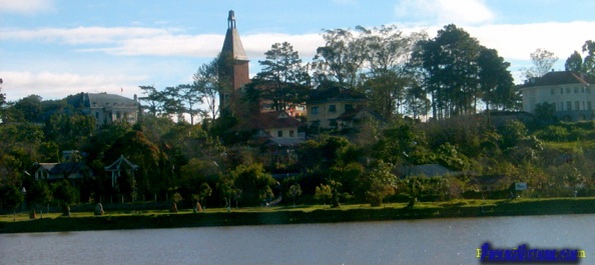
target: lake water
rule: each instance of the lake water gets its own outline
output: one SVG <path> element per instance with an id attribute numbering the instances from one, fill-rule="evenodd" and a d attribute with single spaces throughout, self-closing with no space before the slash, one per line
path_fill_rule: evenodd
<path id="1" fill-rule="evenodd" d="M 475 251 L 487 240 L 495 248 L 514 248 L 524 243 L 533 248 L 561 249 L 566 248 L 586 250 L 586 258 L 581 259 L 580 264 L 595 264 L 595 214 L 581 215 L 566 215 L 441 219 L 352 223 L 250 226 L 138 230 L 49 233 L 0 234 L 0 264 L 480 264 Z"/>

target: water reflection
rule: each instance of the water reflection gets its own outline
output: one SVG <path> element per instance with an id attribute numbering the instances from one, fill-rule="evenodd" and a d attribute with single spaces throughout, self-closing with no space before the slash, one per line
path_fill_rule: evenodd
<path id="1" fill-rule="evenodd" d="M 495 247 L 510 248 L 526 243 L 533 247 L 562 248 L 578 248 L 586 250 L 587 257 L 581 264 L 593 264 L 595 232 L 591 225 L 595 222 L 595 215 L 579 215 L 443 219 L 356 223 L 283 225 L 136 230 L 0 235 L 0 264 L 226 264 L 479 264 L 475 250 L 488 240 Z"/>

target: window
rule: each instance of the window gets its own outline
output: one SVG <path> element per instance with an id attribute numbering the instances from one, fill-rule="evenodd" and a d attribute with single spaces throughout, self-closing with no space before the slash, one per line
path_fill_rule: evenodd
<path id="1" fill-rule="evenodd" d="M 580 102 L 579 101 L 575 101 L 575 110 L 580 110 Z"/>
<path id="2" fill-rule="evenodd" d="M 95 112 L 95 118 L 98 119 L 99 117 L 99 112 Z"/>
<path id="3" fill-rule="evenodd" d="M 295 131 L 291 130 L 289 132 L 289 137 L 295 137 L 294 132 Z"/>
<path id="4" fill-rule="evenodd" d="M 581 93 L 583 93 L 584 95 L 585 91 L 585 87 L 582 87 L 581 89 Z"/>
<path id="5" fill-rule="evenodd" d="M 277 137 L 283 137 L 283 131 L 279 130 L 277 133 Z"/>
<path id="6" fill-rule="evenodd" d="M 318 114 L 319 110 L 319 107 L 312 107 L 311 110 L 311 114 Z"/>
<path id="7" fill-rule="evenodd" d="M 562 88 L 560 88 L 560 94 L 564 94 L 564 89 Z"/>
<path id="8" fill-rule="evenodd" d="M 586 92 L 587 94 L 591 94 L 591 88 L 590 87 L 586 87 Z"/>
<path id="9" fill-rule="evenodd" d="M 572 110 L 572 106 L 571 101 L 567 101 L 566 104 L 566 108 L 568 111 Z"/>
<path id="10" fill-rule="evenodd" d="M 553 88 L 551 88 L 551 95 L 554 95 L 555 93 L 555 89 Z"/>
<path id="11" fill-rule="evenodd" d="M 563 111 L 564 109 L 563 102 L 560 102 L 560 106 L 559 111 Z"/>
<path id="12" fill-rule="evenodd" d="M 571 91 L 570 87 L 567 87 L 566 89 L 566 93 L 569 94 L 571 93 Z"/>
<path id="13" fill-rule="evenodd" d="M 579 88 L 577 87 L 574 88 L 574 93 L 578 93 L 579 92 Z"/>
<path id="14" fill-rule="evenodd" d="M 592 110 L 592 108 L 591 101 L 588 101 L 587 104 L 587 110 Z"/>
<path id="15" fill-rule="evenodd" d="M 350 104 L 346 104 L 345 107 L 345 111 L 348 112 L 353 110 L 353 105 Z"/>
<path id="16" fill-rule="evenodd" d="M 329 105 L 328 111 L 331 113 L 335 113 L 336 111 L 336 105 Z"/>

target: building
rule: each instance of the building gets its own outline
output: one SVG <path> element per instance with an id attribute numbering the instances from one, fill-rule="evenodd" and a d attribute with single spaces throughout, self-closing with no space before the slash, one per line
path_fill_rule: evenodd
<path id="1" fill-rule="evenodd" d="M 50 182 L 57 181 L 63 179 L 67 179 L 73 183 L 82 181 L 84 177 L 85 178 L 93 178 L 94 174 L 91 168 L 90 168 L 83 162 L 65 162 L 61 163 L 35 163 L 31 171 L 36 181 L 43 180 Z"/>
<path id="2" fill-rule="evenodd" d="M 249 60 L 243 47 L 236 24 L 235 14 L 233 10 L 230 10 L 228 16 L 228 26 L 220 56 L 224 66 L 220 72 L 219 78 L 223 81 L 223 91 L 220 95 L 220 112 L 230 111 L 242 114 L 243 111 L 239 105 L 241 95 L 240 93 L 242 87 L 250 82 L 249 71 Z"/>
<path id="3" fill-rule="evenodd" d="M 94 178 L 94 172 L 85 162 L 81 162 L 81 158 L 87 154 L 74 150 L 62 151 L 62 153 L 64 162 L 58 163 L 41 163 L 35 162 L 27 174 L 32 174 L 32 175 L 36 181 L 42 180 L 52 182 L 67 178 L 71 183 L 81 182 L 85 178 Z"/>
<path id="4" fill-rule="evenodd" d="M 306 103 L 307 107 L 308 123 L 309 127 L 317 127 L 321 129 L 339 129 L 339 121 L 352 122 L 349 118 L 353 118 L 355 113 L 365 109 L 367 105 L 367 100 L 364 95 L 355 91 L 334 85 L 326 88 L 322 88 L 312 91 Z"/>
<path id="5" fill-rule="evenodd" d="M 256 145 L 269 144 L 288 146 L 294 145 L 304 141 L 305 137 L 304 133 L 297 132 L 302 124 L 301 122 L 284 111 L 270 111 L 256 114 L 247 119 L 241 120 L 238 126 L 243 130 L 248 130 L 254 132 L 251 143 Z"/>
<path id="6" fill-rule="evenodd" d="M 538 104 L 549 104 L 554 107 L 556 116 L 561 119 L 567 121 L 595 120 L 595 113 L 593 108 L 595 105 L 595 79 L 579 73 L 567 71 L 554 71 L 546 74 L 542 77 L 533 79 L 527 82 L 522 88 L 523 110 L 530 113 L 534 114 Z"/>
<path id="7" fill-rule="evenodd" d="M 137 122 L 139 117 L 139 111 L 140 105 L 135 96 L 135 100 L 130 99 L 119 95 L 103 93 L 82 93 L 83 114 L 90 115 L 95 118 L 97 127 L 104 125 L 110 124 L 117 121 L 124 121 L 130 124 L 133 124 Z"/>

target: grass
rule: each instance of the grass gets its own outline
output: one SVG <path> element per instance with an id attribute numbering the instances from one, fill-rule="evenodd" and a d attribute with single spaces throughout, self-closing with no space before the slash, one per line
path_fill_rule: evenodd
<path id="1" fill-rule="evenodd" d="M 380 207 L 372 207 L 366 204 L 357 204 L 343 205 L 339 208 L 331 208 L 327 205 L 305 205 L 265 207 L 249 207 L 234 209 L 230 212 L 223 208 L 209 208 L 206 212 L 195 214 L 189 209 L 182 210 L 174 214 L 164 210 L 159 210 L 107 212 L 105 216 L 94 216 L 92 212 L 73 212 L 71 217 L 62 217 L 60 213 L 43 214 L 43 220 L 38 213 L 37 219 L 31 220 L 28 213 L 18 213 L 14 222 L 13 215 L 0 215 L 0 233 L 101 230 L 161 228 L 215 226 L 276 224 L 313 223 L 394 220 L 430 218 L 531 215 L 595 213 L 595 197 L 581 198 L 522 199 L 508 200 L 455 200 L 443 202 L 417 202 L 413 208 L 406 208 L 406 203 L 393 203 L 385 204 Z"/>

